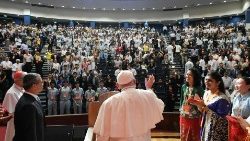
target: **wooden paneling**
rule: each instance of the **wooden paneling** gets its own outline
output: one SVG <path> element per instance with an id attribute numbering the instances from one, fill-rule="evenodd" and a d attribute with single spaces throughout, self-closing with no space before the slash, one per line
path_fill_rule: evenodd
<path id="1" fill-rule="evenodd" d="M 101 103 L 96 101 L 97 102 L 89 102 L 89 106 L 88 111 L 89 111 L 88 118 L 88 123 L 89 127 L 93 127 L 95 123 L 99 110 Z"/>
<path id="2" fill-rule="evenodd" d="M 88 119 L 88 115 L 87 113 L 83 114 L 78 114 L 64 115 L 50 116 L 46 116 L 46 124 L 49 125 L 73 125 L 71 124 L 78 125 L 88 125 L 91 127 L 93 127 L 96 117 L 98 113 L 98 105 L 97 105 L 93 103 L 96 108 L 94 108 L 94 112 L 97 113 L 92 115 L 90 113 L 89 118 L 91 119 Z M 162 131 L 175 132 L 179 132 L 179 113 L 177 112 L 164 112 L 163 114 L 164 120 L 157 124 L 155 129 L 153 130 L 156 131 Z"/>
<path id="3" fill-rule="evenodd" d="M 88 114 L 86 113 L 82 114 L 75 114 L 61 115 L 47 116 L 45 117 L 45 121 L 46 125 L 73 125 L 73 124 L 77 126 L 86 125 L 88 125 Z"/>

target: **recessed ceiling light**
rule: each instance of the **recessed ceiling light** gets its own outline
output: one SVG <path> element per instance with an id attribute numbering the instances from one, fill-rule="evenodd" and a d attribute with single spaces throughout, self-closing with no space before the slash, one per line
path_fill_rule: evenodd
<path id="1" fill-rule="evenodd" d="M 142 8 L 142 10 L 145 10 L 145 8 Z"/>
<path id="2" fill-rule="evenodd" d="M 96 10 L 96 8 L 93 8 L 93 10 Z"/>
<path id="3" fill-rule="evenodd" d="M 122 10 L 127 10 L 123 8 Z"/>
<path id="4" fill-rule="evenodd" d="M 76 7 L 71 7 L 74 8 Z"/>
<path id="5" fill-rule="evenodd" d="M 164 9 L 166 9 L 166 7 L 161 8 Z"/>
<path id="6" fill-rule="evenodd" d="M 103 10 L 106 10 L 104 7 Z"/>
<path id="7" fill-rule="evenodd" d="M 228 2 L 225 0 L 224 3 Z"/>
<path id="8" fill-rule="evenodd" d="M 197 6 L 200 6 L 200 4 L 197 4 Z"/>
<path id="9" fill-rule="evenodd" d="M 155 10 L 155 8 L 151 8 L 154 10 Z"/>
<path id="10" fill-rule="evenodd" d="M 63 7 L 65 6 L 60 6 Z"/>
<path id="11" fill-rule="evenodd" d="M 52 6 L 54 5 L 49 5 Z"/>
<path id="12" fill-rule="evenodd" d="M 188 7 L 186 4 L 185 7 Z"/>
<path id="13" fill-rule="evenodd" d="M 131 9 L 134 11 L 136 9 Z"/>
<path id="14" fill-rule="evenodd" d="M 209 4 L 212 5 L 214 3 L 210 2 Z"/>
<path id="15" fill-rule="evenodd" d="M 113 8 L 113 11 L 115 11 L 115 8 Z"/>
<path id="16" fill-rule="evenodd" d="M 173 7 L 176 8 L 176 6 Z"/>
<path id="17" fill-rule="evenodd" d="M 38 4 L 41 5 L 40 1 Z"/>
<path id="18" fill-rule="evenodd" d="M 25 1 L 25 3 L 30 3 L 27 1 Z"/>
<path id="19" fill-rule="evenodd" d="M 10 1 L 14 1 L 16 0 L 12 0 Z"/>

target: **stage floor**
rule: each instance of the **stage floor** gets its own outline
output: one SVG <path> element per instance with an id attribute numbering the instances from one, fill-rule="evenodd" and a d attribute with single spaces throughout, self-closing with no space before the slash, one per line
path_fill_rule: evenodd
<path id="1" fill-rule="evenodd" d="M 172 138 L 152 138 L 151 141 L 180 141 L 180 139 Z"/>

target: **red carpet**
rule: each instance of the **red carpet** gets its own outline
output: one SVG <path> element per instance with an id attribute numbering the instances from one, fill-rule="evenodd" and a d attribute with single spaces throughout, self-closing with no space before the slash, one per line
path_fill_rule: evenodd
<path id="1" fill-rule="evenodd" d="M 5 126 L 0 126 L 0 141 L 4 141 L 5 134 L 6 128 Z"/>

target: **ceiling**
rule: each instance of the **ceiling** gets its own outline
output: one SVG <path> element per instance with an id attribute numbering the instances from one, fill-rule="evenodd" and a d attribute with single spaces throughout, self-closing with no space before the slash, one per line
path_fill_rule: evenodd
<path id="1" fill-rule="evenodd" d="M 243 1 L 241 0 L 189 0 L 0 0 L 3 1 L 11 1 L 14 3 L 23 3 L 29 5 L 47 7 L 53 7 L 82 9 L 103 10 L 156 10 L 161 10 L 166 9 L 164 10 L 183 8 L 191 8 L 199 6 L 207 6 L 217 4 L 221 4 L 230 2 Z"/>

